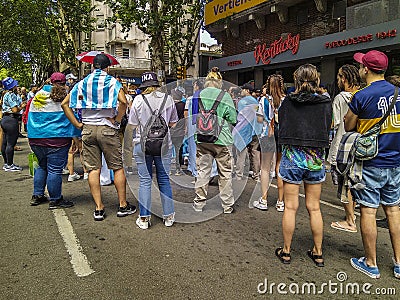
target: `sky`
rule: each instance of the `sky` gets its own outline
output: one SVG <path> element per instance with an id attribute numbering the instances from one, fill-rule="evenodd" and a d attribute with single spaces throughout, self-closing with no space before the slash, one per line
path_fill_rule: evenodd
<path id="1" fill-rule="evenodd" d="M 217 44 L 217 40 L 212 38 L 209 33 L 205 30 L 201 30 L 200 35 L 200 39 L 201 43 L 204 43 L 208 45 L 213 45 Z"/>

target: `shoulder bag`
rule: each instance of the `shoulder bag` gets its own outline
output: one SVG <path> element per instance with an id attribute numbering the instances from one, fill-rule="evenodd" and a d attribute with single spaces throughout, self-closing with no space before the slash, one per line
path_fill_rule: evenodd
<path id="1" fill-rule="evenodd" d="M 398 97 L 398 88 L 396 86 L 393 99 L 387 111 L 380 121 L 367 131 L 356 139 L 354 144 L 355 150 L 355 158 L 358 160 L 369 160 L 375 157 L 378 153 L 378 137 L 381 129 L 381 125 L 385 122 L 395 105 Z"/>

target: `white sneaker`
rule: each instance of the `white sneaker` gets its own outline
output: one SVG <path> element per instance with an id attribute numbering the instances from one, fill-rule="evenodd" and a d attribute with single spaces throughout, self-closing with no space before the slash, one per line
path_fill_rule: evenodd
<path id="1" fill-rule="evenodd" d="M 284 201 L 282 201 L 278 200 L 276 203 L 275 208 L 276 208 L 278 212 L 283 212 L 284 210 L 285 204 L 284 206 Z"/>
<path id="2" fill-rule="evenodd" d="M 166 227 L 170 227 L 174 224 L 175 220 L 175 213 L 172 214 L 164 218 L 164 224 Z"/>
<path id="3" fill-rule="evenodd" d="M 194 204 L 193 202 L 192 206 L 194 210 L 194 211 L 198 212 L 202 212 L 203 211 L 203 207 L 199 205 L 199 204 L 194 201 Z"/>
<path id="4" fill-rule="evenodd" d="M 22 167 L 21 167 L 17 165 L 11 164 L 13 165 L 9 165 L 8 168 L 5 169 L 6 172 L 17 172 L 22 171 Z"/>
<path id="5" fill-rule="evenodd" d="M 80 175 L 79 175 L 76 173 L 72 174 L 74 175 L 69 175 L 68 178 L 68 182 L 72 182 L 76 180 L 79 180 L 80 179 Z"/>
<path id="6" fill-rule="evenodd" d="M 63 169 L 62 174 L 63 175 L 69 175 L 69 170 L 65 169 Z"/>
<path id="7" fill-rule="evenodd" d="M 89 173 L 84 173 L 83 179 L 86 180 L 88 180 L 88 177 Z"/>
<path id="8" fill-rule="evenodd" d="M 259 209 L 262 210 L 268 210 L 267 200 L 265 200 L 261 197 L 260 196 L 259 200 L 254 201 L 253 204 L 254 207 Z"/>
<path id="9" fill-rule="evenodd" d="M 139 216 L 136 221 L 136 224 L 139 228 L 144 230 L 149 228 L 151 226 L 150 217 L 146 217 L 144 222 L 140 216 Z"/>

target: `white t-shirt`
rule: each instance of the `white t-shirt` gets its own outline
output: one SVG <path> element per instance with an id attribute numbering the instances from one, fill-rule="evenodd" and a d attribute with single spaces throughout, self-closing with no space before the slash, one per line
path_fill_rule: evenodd
<path id="1" fill-rule="evenodd" d="M 135 126 L 138 126 L 138 130 L 136 130 L 136 136 L 134 139 L 134 143 L 140 143 L 140 135 L 143 129 L 151 115 L 151 110 L 143 100 L 143 96 L 145 96 L 149 103 L 151 107 L 151 109 L 157 113 L 161 105 L 165 95 L 165 93 L 155 91 L 150 94 L 144 95 L 141 94 L 136 96 L 133 102 L 130 112 L 129 116 L 128 123 Z M 170 95 L 168 95 L 164 108 L 161 114 L 168 125 L 170 123 L 174 123 L 178 121 L 178 117 L 174 101 Z M 173 146 L 169 135 L 169 147 Z M 168 131 L 168 135 L 170 134 Z"/>
<path id="2" fill-rule="evenodd" d="M 82 109 L 82 123 L 89 125 L 98 125 L 96 126 L 105 125 L 117 129 L 117 127 L 112 124 L 107 118 L 114 118 L 117 114 L 117 110 L 115 109 L 106 109 L 96 110 L 86 109 Z"/>

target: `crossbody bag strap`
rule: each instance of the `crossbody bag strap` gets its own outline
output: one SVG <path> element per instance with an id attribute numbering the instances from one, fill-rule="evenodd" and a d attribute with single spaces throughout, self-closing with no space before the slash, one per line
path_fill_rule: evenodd
<path id="1" fill-rule="evenodd" d="M 380 126 L 385 122 L 388 116 L 389 116 L 395 105 L 398 97 L 399 88 L 396 85 L 395 89 L 394 96 L 392 101 L 386 113 L 385 114 L 377 124 Z"/>
<path id="2" fill-rule="evenodd" d="M 168 95 L 166 92 L 162 103 L 159 109 L 159 114 L 161 114 L 164 109 L 167 99 Z"/>
<path id="3" fill-rule="evenodd" d="M 225 94 L 225 91 L 221 91 L 217 97 L 211 109 L 212 110 L 216 111 L 217 108 L 221 102 L 222 99 Z"/>
<path id="4" fill-rule="evenodd" d="M 141 95 L 145 103 L 149 108 L 151 112 L 152 116 L 155 112 L 155 110 L 153 110 L 148 101 L 146 97 L 142 94 Z"/>

